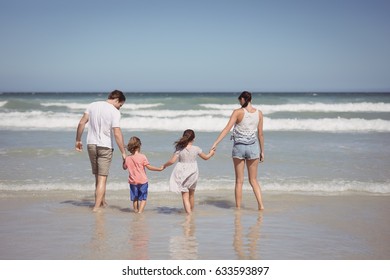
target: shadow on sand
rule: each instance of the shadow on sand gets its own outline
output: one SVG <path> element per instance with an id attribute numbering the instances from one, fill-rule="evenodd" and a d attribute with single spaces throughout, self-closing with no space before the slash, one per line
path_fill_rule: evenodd
<path id="1" fill-rule="evenodd" d="M 227 209 L 234 208 L 235 206 L 234 202 L 228 200 L 212 198 L 206 198 L 205 200 L 200 202 L 200 204 L 205 204 L 214 206 L 220 208 Z"/>

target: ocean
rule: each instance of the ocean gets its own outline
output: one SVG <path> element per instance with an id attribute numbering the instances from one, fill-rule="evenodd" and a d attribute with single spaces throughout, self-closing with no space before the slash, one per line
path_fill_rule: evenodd
<path id="1" fill-rule="evenodd" d="M 264 113 L 265 161 L 259 165 L 259 178 L 264 193 L 290 193 L 326 195 L 338 195 L 356 193 L 364 195 L 390 195 L 390 93 L 268 93 L 253 93 L 253 105 Z M 94 192 L 94 181 L 86 151 L 79 153 L 74 150 L 76 127 L 87 105 L 94 101 L 106 99 L 108 93 L 87 93 L 83 92 L 65 93 L 0 93 L 0 191 L 21 191 L 44 192 L 48 190 Z M 126 144 L 130 136 L 138 136 L 142 142 L 142 150 L 152 165 L 159 166 L 169 159 L 174 150 L 174 143 L 188 127 L 196 132 L 195 144 L 207 152 L 218 135 L 226 124 L 233 109 L 239 108 L 238 92 L 192 92 L 133 93 L 128 91 L 126 103 L 121 110 L 121 124 Z M 234 190 L 234 172 L 231 157 L 232 143 L 228 135 L 219 145 L 216 155 L 208 161 L 199 160 L 200 176 L 197 188 L 205 191 Z M 122 169 L 120 154 L 116 148 L 106 191 L 128 189 L 127 172 Z M 148 172 L 150 192 L 167 192 L 170 173 L 173 166 L 161 172 Z M 245 183 L 244 188 L 250 190 L 249 184 Z M 84 147 L 87 132 L 83 136 Z"/>

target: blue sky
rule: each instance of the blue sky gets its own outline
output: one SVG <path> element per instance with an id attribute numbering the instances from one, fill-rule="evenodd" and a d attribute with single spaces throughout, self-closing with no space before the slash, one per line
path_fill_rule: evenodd
<path id="1" fill-rule="evenodd" d="M 305 0 L 238 0 L 234 1 L 206 0 L 124 0 L 96 1 L 70 0 L 0 0 L 0 91 L 109 91 L 116 88 L 126 91 L 239 91 L 243 90 L 260 91 L 390 91 L 390 1 L 370 0 Z"/>

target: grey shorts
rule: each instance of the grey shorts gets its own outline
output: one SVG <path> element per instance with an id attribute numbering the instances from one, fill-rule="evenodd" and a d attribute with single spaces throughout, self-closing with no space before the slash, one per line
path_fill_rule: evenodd
<path id="1" fill-rule="evenodd" d="M 232 156 L 233 158 L 246 159 L 252 160 L 253 159 L 259 159 L 260 157 L 260 150 L 258 141 L 255 142 L 255 143 L 247 145 L 248 144 L 240 144 L 236 143 L 233 145 Z"/>
<path id="2" fill-rule="evenodd" d="M 90 160 L 92 169 L 92 173 L 96 175 L 107 176 L 108 176 L 113 154 L 113 149 L 105 147 L 100 147 L 96 145 L 94 145 L 88 144 L 87 147 Z"/>

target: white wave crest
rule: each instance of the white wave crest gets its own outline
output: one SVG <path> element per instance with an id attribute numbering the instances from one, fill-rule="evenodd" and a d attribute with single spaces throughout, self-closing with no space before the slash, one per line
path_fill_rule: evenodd
<path id="1" fill-rule="evenodd" d="M 373 131 L 382 132 L 390 132 L 390 121 L 386 120 L 379 119 L 369 120 L 357 118 L 350 119 L 342 118 L 335 118 L 313 119 L 278 119 L 264 118 L 264 131 L 304 131 L 327 132 L 375 132 Z"/>
<path id="2" fill-rule="evenodd" d="M 275 182 L 274 180 L 270 182 L 263 181 L 263 191 L 289 192 L 290 193 L 296 192 L 305 193 L 330 194 L 335 194 L 349 192 L 356 192 L 372 194 L 390 194 L 390 182 L 364 182 L 356 181 L 334 180 L 327 181 L 321 182 L 315 182 L 309 181 L 305 182 L 301 182 L 285 180 L 282 182 Z"/>
<path id="3" fill-rule="evenodd" d="M 124 129 L 146 131 L 151 130 L 174 131 L 182 131 L 189 128 L 199 131 L 210 132 L 217 132 L 222 130 L 227 123 L 228 119 L 225 115 L 208 114 L 207 112 L 191 111 L 189 115 L 183 115 L 185 111 L 174 112 L 166 111 L 165 114 L 158 114 L 159 110 L 153 113 L 147 112 L 132 116 L 123 116 L 121 122 L 121 127 Z M 376 119 L 371 120 L 358 118 L 334 118 L 312 119 L 276 119 L 264 117 L 264 131 L 304 131 L 327 132 L 390 132 L 390 120 Z M 40 111 L 32 111 L 30 112 L 0 112 L 0 128 L 5 129 L 30 129 L 35 130 L 68 129 L 72 130 L 76 128 L 82 115 L 78 113 L 44 112 Z"/>
<path id="4" fill-rule="evenodd" d="M 81 114 L 61 113 L 50 112 L 34 111 L 29 112 L 20 112 L 0 113 L 0 128 L 15 129 L 27 129 L 38 130 L 59 129 L 70 128 L 75 129 L 81 117 Z"/>
<path id="5" fill-rule="evenodd" d="M 128 114 L 132 116 L 147 117 L 153 117 L 157 116 L 160 118 L 167 118 L 184 117 L 188 117 L 211 116 L 221 116 L 228 117 L 232 114 L 230 110 L 217 110 L 219 111 L 213 110 L 143 110 L 141 111 L 133 111 L 125 112 Z"/>
<path id="6" fill-rule="evenodd" d="M 47 107 L 64 107 L 68 108 L 72 110 L 84 110 L 87 108 L 88 104 L 79 103 L 57 102 L 48 102 L 44 103 L 41 103 L 42 106 Z"/>
<path id="7" fill-rule="evenodd" d="M 64 107 L 68 108 L 72 110 L 85 110 L 89 104 L 79 103 L 74 103 L 54 102 L 48 102 L 40 104 L 45 107 Z M 121 111 L 132 110 L 137 110 L 142 109 L 153 108 L 158 107 L 164 105 L 163 103 L 142 104 L 138 104 L 126 103 L 122 106 Z"/>
<path id="8" fill-rule="evenodd" d="M 226 118 L 219 118 L 211 116 L 185 117 L 168 118 L 166 117 L 137 117 L 123 118 L 121 121 L 121 125 L 123 129 L 136 130 L 151 130 L 174 131 L 182 131 L 189 128 L 199 131 L 212 132 L 221 130 L 226 124 Z"/>
<path id="9" fill-rule="evenodd" d="M 378 103 L 364 102 L 359 103 L 340 103 L 336 104 L 316 103 L 291 104 L 269 105 L 252 105 L 262 111 L 265 114 L 269 114 L 277 112 L 339 112 L 390 112 L 390 103 L 384 103 L 382 102 Z M 200 106 L 210 109 L 223 110 L 233 110 L 238 108 L 237 105 L 225 104 L 226 105 L 216 104 L 201 104 Z"/>
<path id="10" fill-rule="evenodd" d="M 343 193 L 350 193 L 352 192 L 371 195 L 390 195 L 390 182 L 366 182 L 338 180 L 332 180 L 320 182 L 288 180 L 281 181 L 269 180 L 262 180 L 262 192 L 293 193 L 328 195 L 333 195 Z M 8 184 L 0 183 L 0 191 L 82 191 L 91 192 L 94 188 L 93 184 L 73 183 L 55 183 L 49 182 L 32 183 Z M 234 179 L 200 179 L 197 185 L 198 191 L 221 190 L 230 190 L 234 183 Z M 154 181 L 149 187 L 149 192 L 169 192 L 168 182 L 164 181 Z M 111 182 L 108 184 L 108 188 L 113 191 L 128 190 L 128 185 L 121 182 Z M 251 190 L 250 184 L 244 183 L 243 190 Z"/>

